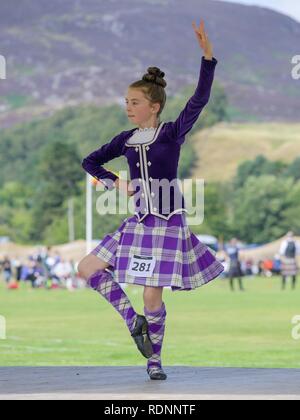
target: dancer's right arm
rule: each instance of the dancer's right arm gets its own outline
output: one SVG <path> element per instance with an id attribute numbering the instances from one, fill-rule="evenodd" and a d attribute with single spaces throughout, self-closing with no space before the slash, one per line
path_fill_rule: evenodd
<path id="1" fill-rule="evenodd" d="M 118 157 L 122 155 L 122 145 L 121 138 L 120 134 L 112 138 L 111 142 L 105 144 L 99 149 L 93 152 L 85 158 L 84 158 L 82 162 L 82 166 L 85 171 L 104 184 L 106 190 L 111 190 L 116 187 L 123 191 L 128 192 L 128 195 L 132 195 L 131 190 L 125 187 L 126 181 L 122 180 L 114 173 L 105 169 L 102 165 L 108 162 L 113 159 Z"/>
<path id="2" fill-rule="evenodd" d="M 112 190 L 114 187 L 114 183 L 118 178 L 118 176 L 112 172 L 105 169 L 102 165 L 113 159 L 118 157 L 122 155 L 122 150 L 120 146 L 120 135 L 116 135 L 110 142 L 105 144 L 100 148 L 93 152 L 83 159 L 82 164 L 85 171 L 104 184 L 106 189 Z"/>

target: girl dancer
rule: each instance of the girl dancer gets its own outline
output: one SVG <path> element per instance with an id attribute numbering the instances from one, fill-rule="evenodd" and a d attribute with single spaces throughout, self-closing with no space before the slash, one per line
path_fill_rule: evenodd
<path id="1" fill-rule="evenodd" d="M 150 67 L 147 74 L 129 86 L 126 99 L 128 117 L 138 128 L 121 132 L 109 142 L 85 158 L 82 163 L 83 168 L 94 177 L 104 183 L 106 191 L 118 188 L 138 199 L 135 203 L 136 213 L 131 217 L 127 218 L 115 232 L 108 234 L 94 250 L 79 263 L 78 272 L 87 280 L 87 284 L 108 300 L 124 319 L 139 350 L 147 359 L 147 371 L 151 379 L 162 380 L 168 378 L 162 367 L 161 355 L 167 311 L 162 298 L 164 287 L 171 287 L 172 291 L 192 290 L 207 283 L 220 275 L 224 270 L 223 265 L 217 261 L 212 251 L 191 232 L 187 223 L 183 198 L 175 187 L 170 189 L 170 204 L 167 209 L 155 189 L 155 181 L 177 179 L 177 169 L 181 146 L 184 142 L 185 136 L 192 128 L 209 99 L 217 60 L 213 57 L 212 46 L 204 29 L 204 24 L 202 20 L 199 29 L 193 21 L 193 25 L 196 37 L 203 52 L 199 81 L 196 90 L 175 122 L 160 122 L 160 115 L 166 103 L 164 72 L 156 67 Z M 105 169 L 102 164 L 122 155 L 127 157 L 132 182 L 136 181 L 139 191 L 134 193 L 133 184 L 121 179 L 114 173 Z M 137 314 L 119 283 L 128 283 L 144 286 L 144 315 Z"/>

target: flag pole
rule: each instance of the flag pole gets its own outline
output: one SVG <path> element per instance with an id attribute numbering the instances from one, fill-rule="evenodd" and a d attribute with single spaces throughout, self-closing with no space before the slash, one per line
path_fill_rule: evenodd
<path id="1" fill-rule="evenodd" d="M 86 253 L 88 254 L 92 251 L 93 231 L 93 211 L 92 202 L 93 190 L 92 179 L 91 175 L 87 173 L 86 180 Z"/>

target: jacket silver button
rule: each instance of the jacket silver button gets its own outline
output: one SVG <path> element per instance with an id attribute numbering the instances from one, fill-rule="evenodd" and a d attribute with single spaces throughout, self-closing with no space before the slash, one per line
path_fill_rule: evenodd
<path id="1" fill-rule="evenodd" d="M 143 197 L 145 197 L 145 194 L 143 193 L 140 195 Z"/>
<path id="2" fill-rule="evenodd" d="M 146 207 L 145 209 L 144 207 L 144 211 L 147 211 Z"/>
<path id="3" fill-rule="evenodd" d="M 142 179 L 140 177 L 139 180 L 140 184 L 142 181 Z"/>
<path id="4" fill-rule="evenodd" d="M 136 165 L 138 168 L 140 165 L 138 161 Z"/>
<path id="5" fill-rule="evenodd" d="M 151 162 L 149 160 L 148 165 L 149 166 L 151 166 Z"/>
<path id="6" fill-rule="evenodd" d="M 150 177 L 149 180 L 151 183 L 153 181 L 152 177 Z"/>
<path id="7" fill-rule="evenodd" d="M 157 211 L 157 209 L 158 208 L 154 207 L 154 211 Z"/>
<path id="8" fill-rule="evenodd" d="M 136 147 L 135 150 L 137 152 L 140 150 Z"/>
<path id="9" fill-rule="evenodd" d="M 155 194 L 154 192 L 153 192 L 151 192 L 151 196 L 153 196 L 154 198 Z"/>
<path id="10" fill-rule="evenodd" d="M 150 149 L 148 145 L 146 148 L 147 151 Z"/>

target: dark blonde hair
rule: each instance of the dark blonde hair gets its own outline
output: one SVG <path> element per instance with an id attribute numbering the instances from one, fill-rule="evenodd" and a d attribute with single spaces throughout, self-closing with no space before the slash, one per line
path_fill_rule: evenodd
<path id="1" fill-rule="evenodd" d="M 167 100 L 165 89 L 167 83 L 164 79 L 165 73 L 160 70 L 159 68 L 155 67 L 149 67 L 146 74 L 143 75 L 142 79 L 135 82 L 130 85 L 129 88 L 140 89 L 151 103 L 160 103 L 160 109 L 157 115 L 159 117 L 163 110 L 166 103 L 166 98 Z"/>

